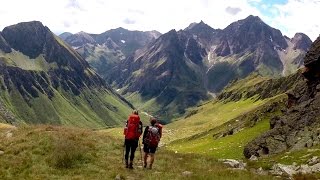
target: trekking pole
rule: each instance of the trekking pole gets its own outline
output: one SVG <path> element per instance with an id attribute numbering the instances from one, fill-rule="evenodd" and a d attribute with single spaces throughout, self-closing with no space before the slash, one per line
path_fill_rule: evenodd
<path id="1" fill-rule="evenodd" d="M 138 141 L 140 151 L 141 159 L 142 167 L 143 165 L 142 152 L 140 142 L 140 137 Z"/>
<path id="2" fill-rule="evenodd" d="M 125 147 L 125 142 L 124 142 L 122 150 L 122 165 L 124 163 L 124 159 Z"/>

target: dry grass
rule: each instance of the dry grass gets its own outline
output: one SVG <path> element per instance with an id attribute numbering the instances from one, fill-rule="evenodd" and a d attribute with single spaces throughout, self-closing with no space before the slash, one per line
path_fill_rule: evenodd
<path id="1" fill-rule="evenodd" d="M 134 170 L 125 169 L 122 163 L 122 141 L 114 138 L 105 132 L 95 132 L 91 130 L 72 128 L 49 126 L 38 126 L 34 127 L 23 127 L 11 131 L 12 137 L 6 137 L 7 130 L 0 129 L 0 150 L 5 151 L 0 160 L 0 179 L 114 179 L 117 175 L 126 179 L 269 179 L 273 177 L 255 175 L 247 171 L 231 170 L 213 158 L 194 154 L 177 154 L 160 148 L 156 155 L 156 159 L 153 170 L 144 170 L 138 167 L 140 156 L 139 151 L 136 152 L 135 166 Z M 189 171 L 193 173 L 188 176 L 181 174 L 185 171 Z"/>

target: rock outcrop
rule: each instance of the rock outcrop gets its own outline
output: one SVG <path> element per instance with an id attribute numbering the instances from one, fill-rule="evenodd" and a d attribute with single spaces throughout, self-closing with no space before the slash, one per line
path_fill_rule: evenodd
<path id="1" fill-rule="evenodd" d="M 320 65 L 320 37 L 312 44 L 312 45 L 304 59 L 305 68 L 303 69 L 302 73 L 305 78 L 298 82 L 293 90 L 287 92 L 288 98 L 288 107 L 283 117 L 276 117 L 270 120 L 270 130 L 245 146 L 244 153 L 245 157 L 249 158 L 253 155 L 260 156 L 279 153 L 291 149 L 291 150 L 300 149 L 306 147 L 311 147 L 320 143 L 320 75 L 319 71 Z"/>

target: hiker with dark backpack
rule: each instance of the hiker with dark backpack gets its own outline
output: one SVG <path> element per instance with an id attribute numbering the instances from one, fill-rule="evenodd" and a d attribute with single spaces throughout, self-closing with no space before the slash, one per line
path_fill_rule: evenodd
<path id="1" fill-rule="evenodd" d="M 127 121 L 124 129 L 125 141 L 124 145 L 125 147 L 125 162 L 126 168 L 133 169 L 133 162 L 136 149 L 138 146 L 139 139 L 142 133 L 142 123 L 138 114 L 138 110 L 134 110 L 132 114 L 129 117 Z M 129 158 L 129 153 L 130 155 L 130 162 L 128 162 Z"/>
<path id="2" fill-rule="evenodd" d="M 149 166 L 148 168 L 151 169 L 154 161 L 155 152 L 156 152 L 158 145 L 162 136 L 162 126 L 160 123 L 159 124 L 155 118 L 151 118 L 150 121 L 151 125 L 146 127 L 143 135 L 143 139 L 144 161 L 144 168 L 147 168 L 147 165 L 148 156 L 150 156 Z"/>

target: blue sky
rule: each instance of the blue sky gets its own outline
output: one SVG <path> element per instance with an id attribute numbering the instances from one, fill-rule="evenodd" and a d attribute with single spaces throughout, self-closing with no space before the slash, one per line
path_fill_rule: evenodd
<path id="1" fill-rule="evenodd" d="M 0 25 L 0 30 L 5 27 L 19 22 L 37 20 L 41 22 L 57 34 L 67 31 L 73 33 L 83 31 L 91 33 L 101 33 L 112 28 L 123 27 L 132 30 L 157 30 L 164 33 L 172 29 L 183 29 L 191 23 L 203 21 L 212 27 L 223 29 L 231 23 L 238 20 L 245 18 L 250 15 L 258 16 L 269 25 L 273 27 L 281 30 L 283 34 L 292 38 L 296 32 L 302 32 L 306 34 L 314 41 L 319 35 L 320 31 L 320 22 L 315 18 L 320 17 L 320 0 L 186 0 L 100 0 L 30 0 L 26 1 L 16 0 L 1 0 L 0 13 L 1 18 Z"/>
<path id="2" fill-rule="evenodd" d="M 264 15 L 270 17 L 275 17 L 279 15 L 279 11 L 273 7 L 276 5 L 284 5 L 288 3 L 288 0 L 262 0 L 260 1 L 253 1 L 249 2 L 249 4 L 256 8 Z"/>

